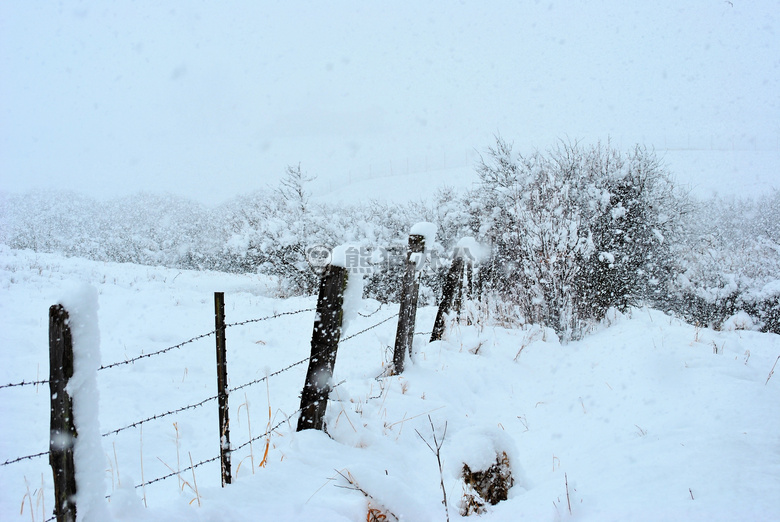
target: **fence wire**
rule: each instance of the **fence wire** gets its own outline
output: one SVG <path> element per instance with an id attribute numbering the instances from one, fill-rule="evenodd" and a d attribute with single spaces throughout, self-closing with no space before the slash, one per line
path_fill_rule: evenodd
<path id="1" fill-rule="evenodd" d="M 124 365 L 131 364 L 143 359 L 163 354 L 216 334 L 218 330 L 214 330 L 209 332 L 199 335 L 175 345 L 164 348 L 156 351 L 141 355 L 125 360 L 116 362 L 101 366 L 98 371 L 104 370 Z M 224 328 L 227 328 L 274 319 L 279 317 L 298 314 L 315 310 L 312 308 L 279 313 L 261 318 L 251 319 L 239 322 L 226 324 Z M 49 379 L 42 380 L 24 381 L 0 385 L 0 389 L 48 384 Z"/>
<path id="2" fill-rule="evenodd" d="M 263 434 L 256 436 L 234 448 L 230 448 L 230 453 L 236 452 L 248 446 L 252 443 L 269 436 L 277 430 L 284 424 L 289 422 L 293 417 L 303 411 L 302 407 L 289 415 L 272 427 L 267 430 Z M 220 455 L 204 460 L 182 469 L 134 486 L 135 489 L 147 486 L 181 474 L 199 467 L 208 463 L 214 462 L 220 460 Z M 331 388 L 334 389 L 346 382 L 343 380 Z M 109 494 L 106 498 L 110 498 Z"/>
<path id="3" fill-rule="evenodd" d="M 199 402 L 173 410 L 158 414 L 152 416 L 142 420 L 134 422 L 123 427 L 108 432 L 101 435 L 104 437 L 119 433 L 126 430 L 137 427 L 147 422 L 165 417 L 188 410 L 197 408 L 209 402 L 218 398 L 218 394 L 207 398 Z M 291 364 L 266 376 L 235 387 L 228 389 L 228 394 L 236 391 L 264 381 L 270 378 L 285 372 L 296 366 L 308 361 L 310 357 L 306 358 Z"/>
<path id="4" fill-rule="evenodd" d="M 138 427 L 148 422 L 159 419 L 202 406 L 211 401 L 215 400 L 219 397 L 215 395 L 202 400 L 202 401 L 179 408 L 154 415 L 102 434 L 102 437 L 110 436 L 134 428 Z M 231 393 L 265 381 L 271 378 L 287 371 L 308 361 L 311 357 L 306 357 L 270 374 L 229 389 L 228 392 Z M 345 342 L 363 334 L 400 315 L 397 313 L 389 317 L 352 335 L 341 338 L 339 342 Z M 48 451 L 8 460 L 0 464 L 1 467 L 21 461 L 43 456 L 49 454 Z M 250 321 L 255 322 L 285 315 L 289 315 L 313 310 L 309 309 L 292 312 L 288 312 Z M 165 350 L 170 350 L 194 341 L 190 340 L 175 346 L 171 347 Z M 235 323 L 229 326 L 236 326 L 248 323 L 246 321 L 241 323 Z M 253 441 L 263 437 L 264 435 L 253 439 Z M 195 340 L 204 336 L 200 336 L 197 338 L 192 338 Z M 150 356 L 154 354 L 148 354 L 145 356 Z M 236 448 L 240 449 L 243 445 Z"/>
<path id="5" fill-rule="evenodd" d="M 252 323 L 261 322 L 267 320 L 273 319 L 284 316 L 293 315 L 306 312 L 315 311 L 314 307 L 295 311 L 285 312 L 278 313 L 270 316 L 255 319 L 251 319 L 239 322 L 225 324 L 225 328 L 237 326 L 241 326 Z"/>
<path id="6" fill-rule="evenodd" d="M 102 370 L 133 363 L 139 360 L 162 354 L 184 346 L 199 340 L 216 334 L 218 330 L 211 331 L 197 336 L 173 346 L 168 347 L 157 351 L 142 355 L 126 360 L 117 362 L 107 365 L 101 366 L 98 370 Z M 225 328 L 240 326 L 252 323 L 260 322 L 284 316 L 297 314 L 315 310 L 313 309 L 303 309 L 295 311 L 278 313 L 273 315 L 255 319 L 251 319 L 235 323 L 225 324 Z"/>
<path id="7" fill-rule="evenodd" d="M 147 422 L 165 417 L 191 409 L 199 407 L 212 400 L 216 400 L 218 396 L 216 395 L 205 399 L 197 403 L 185 406 L 177 409 L 154 415 L 142 420 L 134 422 L 126 426 L 102 434 L 102 437 L 104 437 L 119 433 L 126 430 L 137 427 Z"/>
<path id="8" fill-rule="evenodd" d="M 372 316 L 379 312 L 383 307 L 385 305 L 382 303 L 380 303 L 379 307 L 375 311 L 368 314 L 365 314 L 358 312 L 358 315 L 362 317 L 367 318 Z"/>
<path id="9" fill-rule="evenodd" d="M 16 383 L 11 383 L 3 385 L 0 385 L 0 389 L 15 387 L 32 386 L 37 386 L 39 385 L 48 384 L 50 380 L 36 380 L 34 381 L 23 381 Z"/>
<path id="10" fill-rule="evenodd" d="M 124 365 L 131 364 L 139 360 L 159 355 L 182 347 L 186 345 L 215 334 L 216 330 L 199 335 L 188 340 L 172 346 L 153 352 L 143 354 L 133 358 L 101 366 L 98 370 L 99 371 Z"/>
<path id="11" fill-rule="evenodd" d="M 356 337 L 365 333 L 375 328 L 400 315 L 400 312 L 399 312 L 379 322 L 356 333 L 346 337 L 342 337 L 339 342 L 345 342 Z"/>
<path id="12" fill-rule="evenodd" d="M 311 357 L 306 357 L 306 358 L 291 364 L 286 367 L 282 369 L 257 379 L 235 387 L 228 389 L 229 393 L 263 382 L 271 377 L 278 375 L 284 372 L 289 370 L 294 367 L 304 363 L 308 361 Z"/>
<path id="13" fill-rule="evenodd" d="M 199 407 L 218 398 L 214 395 L 196 403 L 155 415 L 102 434 L 105 437 L 140 426 L 145 423 Z M 210 336 L 216 334 L 216 330 L 192 338 L 179 344 L 123 361 L 112 363 L 98 368 L 102 370 L 133 363 L 136 361 L 165 353 Z M 134 486 L 136 489 L 162 481 L 220 459 L 218 454 L 216 457 L 209 458 L 182 469 Z M 304 409 L 300 408 L 285 418 L 261 435 L 256 436 L 232 449 L 230 453 L 238 451 L 263 438 L 269 436 Z M 289 370 L 308 361 L 311 357 L 306 357 L 266 376 L 229 389 L 229 393 L 260 383 Z M 299 311 L 285 312 L 261 318 L 226 324 L 225 328 L 234 327 L 300 313 L 314 311 L 314 309 L 304 309 Z M 399 312 L 377 323 L 351 335 L 341 338 L 338 342 L 345 342 L 355 338 L 399 316 Z M 49 451 L 39 453 L 8 460 L 0 464 L 1 467 L 22 461 L 49 455 Z M 0 389 L 5 388 L 47 384 L 49 380 L 38 380 L 36 381 L 24 381 L 2 385 Z M 382 309 L 381 305 L 376 311 L 368 315 L 359 314 L 364 317 L 371 317 Z M 346 381 L 341 381 L 331 389 L 337 388 Z M 44 522 L 50 522 L 56 519 L 55 515 Z"/>
<path id="14" fill-rule="evenodd" d="M 213 330 L 169 347 L 125 360 L 99 366 L 98 371 L 135 363 L 137 361 L 166 353 L 216 334 L 219 330 Z M 219 397 L 215 395 L 196 403 L 155 415 L 102 434 L 102 438 L 108 436 L 140 426 L 145 423 L 199 407 Z M 220 459 L 219 455 L 208 459 L 204 460 L 185 468 L 134 486 L 136 489 L 162 481 Z M 310 360 L 311 357 L 307 357 L 263 377 L 229 389 L 229 393 L 263 382 Z M 285 418 L 261 435 L 252 438 L 236 447 L 231 449 L 231 453 L 242 449 L 256 441 L 269 436 L 304 409 L 300 408 Z M 224 329 L 274 319 L 279 317 L 315 311 L 314 307 L 300 310 L 280 313 L 269 316 L 232 323 L 225 324 Z M 351 335 L 341 338 L 338 342 L 345 342 L 357 337 L 399 316 L 399 312 L 377 323 Z M 49 383 L 49 379 L 39 380 L 23 381 L 0 385 L 0 389 L 44 385 Z M 0 463 L 0 467 L 26 460 L 30 460 L 44 456 L 49 455 L 50 450 L 38 453 L 19 457 Z M 371 317 L 380 311 L 384 305 L 380 304 L 376 311 L 367 314 L 357 313 L 362 317 L 366 318 Z M 45 521 L 50 522 L 56 519 L 56 514 Z M 331 389 L 337 388 L 346 381 L 341 381 Z"/>
<path id="15" fill-rule="evenodd" d="M 49 451 L 39 453 L 25 456 L 7 460 L 0 464 L 0 467 L 4 466 L 25 460 L 29 460 L 46 455 L 50 453 Z"/>

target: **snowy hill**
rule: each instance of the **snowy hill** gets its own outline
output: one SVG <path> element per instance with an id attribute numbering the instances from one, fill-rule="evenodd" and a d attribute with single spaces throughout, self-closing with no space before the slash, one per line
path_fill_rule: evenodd
<path id="1" fill-rule="evenodd" d="M 635 309 L 626 315 L 614 315 L 582 341 L 561 345 L 551 331 L 532 326 L 508 329 L 498 324 L 449 324 L 445 341 L 429 343 L 426 334 L 415 337 L 415 360 L 400 377 L 379 377 L 390 360 L 398 306 L 366 301 L 344 335 L 360 334 L 340 344 L 327 420 L 329 434 L 293 431 L 306 364 L 300 364 L 230 394 L 232 447 L 234 484 L 221 489 L 218 460 L 185 470 L 220 453 L 215 400 L 123 430 L 129 424 L 203 401 L 216 393 L 213 336 L 135 362 L 98 371 L 100 432 L 121 431 L 101 438 L 110 514 L 117 520 L 365 520 L 370 512 L 409 521 L 445 520 L 440 477 L 447 493 L 450 520 L 457 519 L 465 487 L 459 475 L 465 463 L 477 470 L 505 451 L 515 479 L 508 500 L 489 507 L 479 520 L 769 520 L 776 516 L 776 499 L 780 497 L 780 400 L 780 377 L 769 374 L 780 353 L 780 336 L 746 331 L 716 331 L 696 328 L 653 310 Z M 267 282 L 256 277 L 96 262 L 4 249 L 0 250 L 0 315 L 3 356 L 0 385 L 48 378 L 47 308 L 69 294 L 75 282 L 88 282 L 98 290 L 102 365 L 170 348 L 214 329 L 212 291 L 225 291 L 228 324 L 293 312 L 300 312 L 228 328 L 228 373 L 231 388 L 261 379 L 308 357 L 313 315 L 313 298 L 274 299 Z M 2 462 L 48 450 L 49 387 L 31 385 L 0 388 Z M 48 520 L 53 505 L 52 478 L 46 455 L 0 466 L 0 518 L 10 520 Z M 436 309 L 419 310 L 416 330 L 429 332 Z M 432 445 L 434 433 L 441 444 L 442 474 L 424 438 Z M 152 480 L 183 469 L 166 480 Z"/>

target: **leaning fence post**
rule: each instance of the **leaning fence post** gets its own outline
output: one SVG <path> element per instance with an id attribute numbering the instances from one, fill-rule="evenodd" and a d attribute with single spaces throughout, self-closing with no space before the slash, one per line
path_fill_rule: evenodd
<path id="1" fill-rule="evenodd" d="M 399 317 L 397 326 L 393 360 L 393 373 L 397 375 L 403 372 L 406 352 L 411 358 L 417 306 L 419 285 L 416 275 L 417 263 L 414 254 L 424 253 L 425 245 L 425 236 L 416 234 L 410 234 L 408 242 L 406 265 L 402 283 Z"/>
<path id="2" fill-rule="evenodd" d="M 311 343 L 311 353 L 304 387 L 302 391 L 300 407 L 301 411 L 297 426 L 297 431 L 309 429 L 323 430 L 326 409 L 342 326 L 344 293 L 347 283 L 348 271 L 345 267 L 328 265 L 320 281 L 319 293 Z"/>
<path id="3" fill-rule="evenodd" d="M 446 315 L 450 312 L 455 295 L 460 285 L 464 265 L 464 261 L 462 257 L 458 256 L 454 258 L 443 289 L 443 293 L 434 324 L 430 342 L 440 340 L 444 332 Z"/>
<path id="4" fill-rule="evenodd" d="M 76 522 L 76 506 L 74 496 L 76 492 L 75 470 L 73 450 L 77 434 L 74 423 L 72 400 L 65 388 L 73 374 L 73 348 L 71 331 L 68 325 L 68 313 L 62 305 L 52 305 L 49 311 L 49 341 L 50 371 L 49 382 L 51 402 L 50 437 L 50 448 L 49 459 L 53 474 L 55 495 L 55 513 L 57 522 Z"/>
<path id="5" fill-rule="evenodd" d="M 221 476 L 222 487 L 231 483 L 231 456 L 229 428 L 228 386 L 227 373 L 224 296 L 223 292 L 214 292 L 215 314 L 216 342 L 217 379 L 219 418 L 220 448 Z"/>
<path id="6" fill-rule="evenodd" d="M 473 262 L 462 257 L 461 258 L 463 262 L 462 272 L 458 274 L 457 283 L 452 302 L 449 312 L 450 311 L 454 310 L 456 313 L 459 320 L 463 306 L 463 302 L 472 299 L 472 274 Z"/>

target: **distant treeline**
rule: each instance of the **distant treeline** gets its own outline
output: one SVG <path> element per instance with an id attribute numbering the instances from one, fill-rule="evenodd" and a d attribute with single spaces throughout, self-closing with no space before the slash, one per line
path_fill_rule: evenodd
<path id="1" fill-rule="evenodd" d="M 260 273 L 276 278 L 280 297 L 316 292 L 317 276 L 306 254 L 315 246 L 329 247 L 350 242 L 375 250 L 402 253 L 412 224 L 426 220 L 439 226 L 433 252 L 444 260 L 461 237 L 472 236 L 492 253 L 480 265 L 483 306 L 511 310 L 512 320 L 540 323 L 555 329 L 565 339 L 580 337 L 610 309 L 646 305 L 667 310 L 698 324 L 716 326 L 740 310 L 750 313 L 758 328 L 780 332 L 780 194 L 777 190 L 758 199 L 714 198 L 703 202 L 692 199 L 676 186 L 653 152 L 640 147 L 625 153 L 600 144 L 588 147 L 566 144 L 524 157 L 513 152 L 511 145 L 500 139 L 484 155 L 476 169 L 477 183 L 469 191 L 444 188 L 418 201 L 401 204 L 372 201 L 352 205 L 313 203 L 308 188 L 312 180 L 297 166 L 290 167 L 277 187 L 236 198 L 214 209 L 177 196 L 144 193 L 104 203 L 70 192 L 44 191 L 0 196 L 0 241 L 10 247 L 100 260 L 200 270 Z M 366 294 L 382 301 L 397 300 L 399 267 L 391 264 L 367 277 Z M 423 274 L 421 300 L 432 303 L 438 298 L 447 264 L 440 264 Z"/>

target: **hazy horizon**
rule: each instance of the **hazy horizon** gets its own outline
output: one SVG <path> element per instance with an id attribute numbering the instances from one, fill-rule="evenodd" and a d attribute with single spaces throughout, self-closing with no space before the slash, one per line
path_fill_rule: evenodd
<path id="1" fill-rule="evenodd" d="M 0 164 L 3 190 L 14 192 L 54 185 L 104 199 L 142 191 L 169 192 L 212 204 L 275 183 L 292 164 L 317 177 L 318 192 L 361 198 L 361 181 L 386 177 L 390 191 L 425 174 L 430 183 L 468 180 L 477 157 L 499 134 L 523 151 L 551 148 L 560 139 L 591 143 L 608 140 L 623 150 L 639 143 L 655 149 L 678 180 L 702 194 L 714 192 L 756 195 L 776 187 L 780 162 L 780 50 L 775 2 L 706 1 L 639 4 L 604 0 L 573 4 L 463 1 L 444 10 L 441 5 L 406 2 L 388 5 L 345 2 L 170 2 L 3 3 L 0 7 Z"/>

